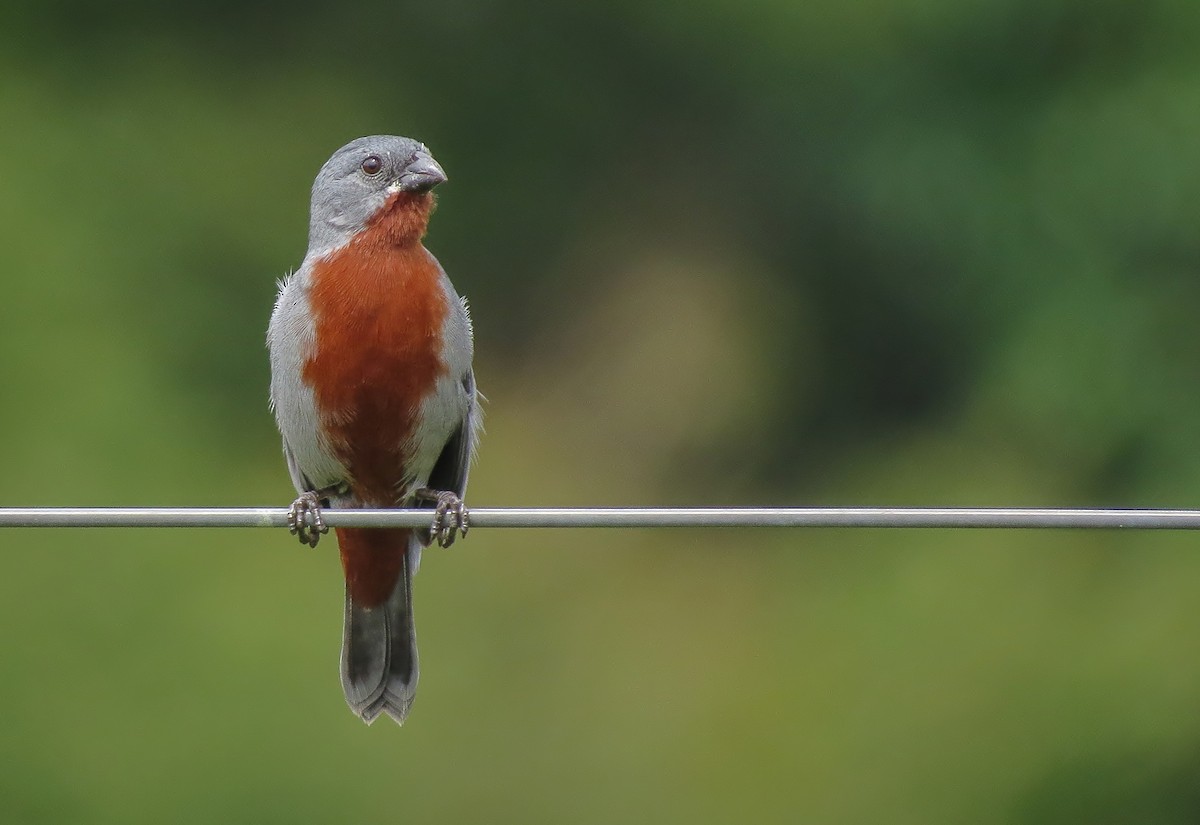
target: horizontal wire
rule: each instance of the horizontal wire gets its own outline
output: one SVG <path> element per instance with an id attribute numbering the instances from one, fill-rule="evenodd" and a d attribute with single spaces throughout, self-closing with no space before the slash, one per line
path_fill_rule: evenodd
<path id="1" fill-rule="evenodd" d="M 698 527 L 919 528 L 1200 529 L 1200 510 L 1155 509 L 954 508 L 814 507 L 775 508 L 722 507 L 718 508 L 482 508 L 469 510 L 471 527 L 538 528 L 663 528 Z M 0 508 L 0 527 L 286 527 L 287 509 L 276 508 Z M 330 527 L 429 527 L 431 520 L 430 509 L 323 509 L 323 519 Z"/>

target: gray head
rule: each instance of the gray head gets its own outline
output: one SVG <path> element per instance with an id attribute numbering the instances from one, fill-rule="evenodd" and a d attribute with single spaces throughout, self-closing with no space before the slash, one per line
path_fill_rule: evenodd
<path id="1" fill-rule="evenodd" d="M 310 254 L 335 248 L 347 242 L 398 192 L 425 193 L 448 178 L 422 143 L 406 137 L 382 135 L 357 138 L 341 148 L 323 165 L 314 182 L 312 196 L 309 245 Z"/>

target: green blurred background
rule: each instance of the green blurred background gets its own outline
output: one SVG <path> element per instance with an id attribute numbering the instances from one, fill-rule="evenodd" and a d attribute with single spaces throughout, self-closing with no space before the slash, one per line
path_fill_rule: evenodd
<path id="1" fill-rule="evenodd" d="M 392 131 L 425 140 L 451 175 L 427 241 L 473 304 L 488 427 L 469 498 L 476 506 L 706 504 L 1195 506 L 1200 499 L 1200 279 L 1200 6 L 1189 0 L 902 0 L 561 4 L 451 0 L 438 4 L 288 2 L 180 4 L 11 1 L 0 7 L 0 365 L 3 505 L 285 505 L 292 496 L 267 405 L 264 336 L 276 280 L 303 257 L 310 180 L 332 150 L 358 135 Z M 1200 820 L 1200 538 L 1181 534 L 919 531 L 483 531 L 449 552 L 429 552 L 416 586 L 423 684 L 409 724 L 363 727 L 344 706 L 337 679 L 342 594 L 333 542 L 312 552 L 274 531 L 6 531 L 0 558 L 0 822 L 507 822 L 1182 823 Z"/>

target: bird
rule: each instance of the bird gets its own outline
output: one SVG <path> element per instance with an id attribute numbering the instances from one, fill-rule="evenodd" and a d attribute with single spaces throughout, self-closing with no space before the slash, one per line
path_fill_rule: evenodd
<path id="1" fill-rule="evenodd" d="M 280 281 L 267 335 L 271 372 L 270 402 L 281 436 L 288 473 L 298 494 L 288 511 L 288 526 L 303 544 L 315 547 L 326 530 L 321 508 L 430 508 L 430 528 L 335 528 L 345 582 L 345 607 L 340 665 L 342 685 L 349 708 L 368 725 L 384 713 L 401 725 L 410 713 L 419 673 L 412 605 L 412 580 L 425 545 L 448 546 L 469 530 L 469 512 L 462 502 L 480 428 L 479 400 L 473 368 L 473 331 L 468 305 L 457 293 L 439 262 L 422 244 L 436 201 L 432 190 L 448 178 L 423 142 L 400 136 L 376 135 L 355 139 L 333 153 L 318 172 L 312 188 L 308 248 L 300 267 Z"/>

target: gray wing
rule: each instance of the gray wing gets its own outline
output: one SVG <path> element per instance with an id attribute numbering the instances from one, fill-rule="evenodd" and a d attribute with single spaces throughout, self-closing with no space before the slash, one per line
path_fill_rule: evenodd
<path id="1" fill-rule="evenodd" d="M 427 486 L 433 490 L 453 492 L 461 498 L 465 495 L 469 469 L 475 446 L 479 421 L 478 402 L 473 370 L 468 370 L 462 382 L 467 400 L 467 407 L 463 418 L 443 449 L 429 477 Z"/>
<path id="2" fill-rule="evenodd" d="M 467 475 L 470 468 L 470 462 L 475 452 L 475 440 L 479 434 L 480 415 L 479 410 L 479 393 L 475 391 L 475 372 L 469 368 L 462 380 L 462 388 L 467 397 L 467 410 L 440 454 L 426 485 L 430 489 L 449 490 L 461 499 L 467 494 Z M 417 535 L 421 544 L 429 544 L 434 540 L 431 530 L 420 530 Z M 417 500 L 414 506 L 430 510 L 437 506 L 436 502 Z M 420 563 L 420 555 L 415 555 L 413 572 Z"/>
<path id="3" fill-rule="evenodd" d="M 288 471 L 292 482 L 297 492 L 302 494 L 306 492 L 313 491 L 317 489 L 300 468 L 297 460 L 293 451 L 285 439 L 283 441 L 283 450 L 285 457 Z"/>
<path id="4" fill-rule="evenodd" d="M 479 435 L 480 422 L 479 393 L 475 391 L 475 371 L 470 368 L 462 378 L 463 395 L 467 397 L 467 404 L 461 420 L 442 448 L 425 487 L 436 490 L 448 490 L 462 499 L 467 493 L 467 476 L 475 450 L 475 441 Z M 427 529 L 415 531 L 419 542 L 409 548 L 410 569 L 415 573 L 420 565 L 422 544 L 427 547 L 433 540 L 433 532 Z M 407 506 L 431 510 L 437 507 L 437 501 L 417 499 Z"/>
<path id="5" fill-rule="evenodd" d="M 470 465 L 472 460 L 480 424 L 480 414 L 473 370 L 469 370 L 461 382 L 467 399 L 466 411 L 458 426 L 444 447 L 428 479 L 427 487 L 433 490 L 454 492 L 460 499 L 464 498 Z M 421 543 L 427 545 L 433 540 L 430 530 L 421 530 L 418 534 Z M 437 507 L 435 502 L 419 500 L 413 506 L 426 509 Z"/>

